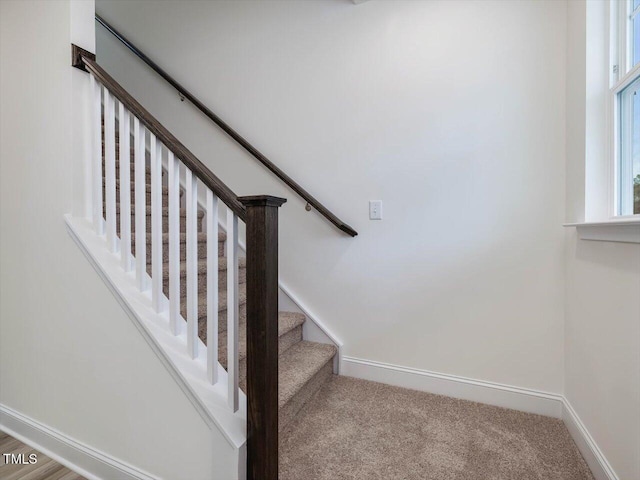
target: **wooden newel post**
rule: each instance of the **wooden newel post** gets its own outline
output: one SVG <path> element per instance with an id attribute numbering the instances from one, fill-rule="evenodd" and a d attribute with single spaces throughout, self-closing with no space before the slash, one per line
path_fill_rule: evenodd
<path id="1" fill-rule="evenodd" d="M 278 209 L 287 199 L 269 196 L 249 196 L 238 198 L 246 208 L 246 232 L 247 350 L 247 479 L 252 480 L 278 480 Z"/>

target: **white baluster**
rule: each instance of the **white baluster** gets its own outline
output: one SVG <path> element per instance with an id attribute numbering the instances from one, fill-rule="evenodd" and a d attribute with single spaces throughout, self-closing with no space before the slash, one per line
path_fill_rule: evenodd
<path id="1" fill-rule="evenodd" d="M 147 286 L 146 277 L 146 213 L 146 158 L 145 129 L 137 117 L 134 120 L 135 142 L 135 240 L 136 274 L 138 288 L 142 291 L 146 290 Z"/>
<path id="2" fill-rule="evenodd" d="M 130 115 L 121 102 L 119 105 L 119 121 L 120 143 L 119 157 L 120 175 L 120 236 L 121 260 L 123 269 L 128 272 L 132 269 L 131 254 L 131 193 L 130 162 Z"/>
<path id="3" fill-rule="evenodd" d="M 154 135 L 150 133 L 151 159 L 151 230 L 152 292 L 152 303 L 153 307 L 156 312 L 161 312 L 163 304 L 162 300 L 163 294 L 162 236 L 162 222 L 163 224 L 162 207 L 162 144 Z"/>
<path id="4" fill-rule="evenodd" d="M 116 172 L 115 149 L 115 99 L 105 87 L 104 91 L 105 111 L 105 188 L 106 210 L 106 229 L 107 241 L 109 250 L 113 253 L 117 252 L 116 218 Z"/>
<path id="5" fill-rule="evenodd" d="M 218 376 L 218 287 L 218 199 L 209 188 L 207 190 L 207 205 L 206 209 L 207 215 L 206 223 L 207 227 L 207 284 L 207 361 L 208 379 L 213 385 L 217 382 Z"/>
<path id="6" fill-rule="evenodd" d="M 180 182 L 179 161 L 170 150 L 168 153 L 168 178 L 169 200 L 169 275 L 170 329 L 174 335 L 179 335 L 181 330 L 180 313 L 180 213 Z"/>
<path id="7" fill-rule="evenodd" d="M 238 300 L 238 280 L 237 276 L 238 268 L 238 219 L 231 209 L 227 207 L 227 344 L 228 398 L 229 406 L 235 414 L 239 407 L 239 367 L 238 344 L 239 305 Z"/>
<path id="8" fill-rule="evenodd" d="M 93 122 L 92 141 L 92 218 L 95 231 L 99 235 L 104 235 L 103 204 L 102 184 L 103 180 L 102 171 L 102 119 L 101 86 L 96 80 L 94 76 L 90 74 L 90 80 L 92 96 L 92 124 Z"/>
<path id="9" fill-rule="evenodd" d="M 197 218 L 197 179 L 187 167 L 186 172 L 186 220 L 187 278 L 187 345 L 189 354 L 193 358 L 198 358 L 198 272 L 197 243 L 198 239 Z"/>

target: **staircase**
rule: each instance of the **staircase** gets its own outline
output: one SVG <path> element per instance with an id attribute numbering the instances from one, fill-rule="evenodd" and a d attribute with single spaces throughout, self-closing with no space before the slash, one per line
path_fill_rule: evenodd
<path id="1" fill-rule="evenodd" d="M 303 339 L 304 314 L 278 310 L 278 208 L 287 200 L 269 196 L 238 197 L 96 63 L 94 55 L 72 45 L 72 65 L 89 73 L 91 154 L 84 167 L 84 178 L 90 179 L 85 190 L 87 218 L 66 218 L 71 233 L 111 288 L 131 312 L 131 316 L 199 410 L 237 450 L 239 459 L 244 458 L 241 450 L 246 447 L 246 475 L 248 479 L 275 480 L 278 476 L 278 436 L 332 376 L 337 347 Z M 246 223 L 246 248 L 241 244 L 238 233 L 238 221 Z M 220 212 L 227 217 L 225 223 L 219 221 Z"/>

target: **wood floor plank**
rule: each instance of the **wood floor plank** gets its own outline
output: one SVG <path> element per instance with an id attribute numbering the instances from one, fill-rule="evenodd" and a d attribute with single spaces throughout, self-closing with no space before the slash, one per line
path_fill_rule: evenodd
<path id="1" fill-rule="evenodd" d="M 76 473 L 62 466 L 61 470 L 50 475 L 46 480 L 83 480 L 83 477 Z"/>
<path id="2" fill-rule="evenodd" d="M 53 461 L 48 457 L 44 457 L 38 456 L 38 460 L 36 464 L 28 465 L 20 465 L 20 467 L 17 471 L 2 480 L 23 480 L 26 476 L 31 475 L 35 470 L 39 471 Z M 31 451 L 30 454 L 33 453 L 38 453 L 35 451 Z"/>
<path id="3" fill-rule="evenodd" d="M 35 450 L 31 447 L 10 436 L 4 432 L 0 431 L 0 479 L 5 480 L 87 480 L 80 475 L 63 466 L 49 457 Z M 28 462 L 31 454 L 37 454 L 37 463 L 24 465 L 22 464 L 5 464 L 3 453 L 9 453 L 15 455 L 22 455 L 21 458 Z"/>
<path id="4" fill-rule="evenodd" d="M 9 437 L 0 443 L 0 454 L 5 453 L 13 453 L 17 449 L 25 445 L 23 443 L 11 437 Z M 4 463 L 4 456 L 0 455 L 0 456 Z"/>
<path id="5" fill-rule="evenodd" d="M 9 464 L 4 465 L 0 471 L 1 472 L 0 479 L 4 480 L 9 478 L 17 472 L 22 471 L 25 467 L 25 465 L 19 464 L 13 464 L 9 463 Z M 14 455 L 18 455 L 22 454 L 26 458 L 28 459 L 30 454 L 37 452 L 27 445 L 21 444 L 20 448 L 16 449 L 12 452 Z M 4 455 L 3 457 L 3 463 L 4 461 Z M 5 452 L 0 452 L 1 453 L 7 453 Z"/>
<path id="6" fill-rule="evenodd" d="M 1 454 L 8 453 L 15 456 L 23 454 L 27 455 L 32 452 L 33 448 L 20 442 L 10 450 L 5 450 L 0 448 L 1 461 L 3 466 L 5 463 L 5 457 Z M 13 465 L 10 462 L 9 465 Z"/>
<path id="7" fill-rule="evenodd" d="M 76 473 L 71 471 L 68 471 L 65 476 L 62 477 L 58 480 L 85 480 L 84 477 L 83 477 Z"/>
<path id="8" fill-rule="evenodd" d="M 20 480 L 48 480 L 49 476 L 54 473 L 64 468 L 64 467 L 51 459 L 47 457 L 47 461 L 41 463 L 39 459 L 38 464 L 31 466 L 36 468 L 33 468 L 27 473 L 20 477 Z"/>

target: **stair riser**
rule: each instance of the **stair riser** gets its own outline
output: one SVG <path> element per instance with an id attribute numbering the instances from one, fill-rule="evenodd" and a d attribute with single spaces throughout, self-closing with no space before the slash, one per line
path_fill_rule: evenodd
<path id="1" fill-rule="evenodd" d="M 279 338 L 279 354 L 281 354 L 302 340 L 302 325 L 300 325 Z M 243 354 L 239 362 L 239 379 L 246 379 L 246 354 Z M 202 322 L 199 326 L 199 335 L 202 341 L 206 344 L 207 340 L 206 329 L 206 323 Z M 220 330 L 219 343 L 221 347 L 226 344 L 227 338 L 225 334 L 226 330 Z M 219 360 L 223 368 L 227 369 L 227 359 L 226 355 L 220 355 Z"/>
<path id="2" fill-rule="evenodd" d="M 279 338 L 279 354 L 281 354 L 290 348 L 297 343 L 302 341 L 303 335 L 303 325 L 298 326 L 285 334 Z"/>
<path id="3" fill-rule="evenodd" d="M 198 242 L 198 259 L 202 260 L 206 259 L 206 255 L 207 247 L 206 242 Z M 169 263 L 169 256 L 168 243 L 163 243 L 163 248 L 162 252 L 163 256 L 163 263 Z M 180 261 L 186 261 L 186 244 L 181 242 L 180 247 Z M 151 259 L 151 243 L 147 241 L 147 264 L 150 265 L 152 260 Z M 219 240 L 218 245 L 218 256 L 224 256 L 224 242 Z"/>
<path id="4" fill-rule="evenodd" d="M 226 308 L 218 311 L 218 320 L 219 326 L 221 331 L 226 331 L 227 319 L 227 312 Z M 206 328 L 206 310 L 202 310 L 198 309 L 199 328 Z M 240 304 L 239 307 L 239 319 L 246 318 L 246 304 Z M 181 314 L 186 320 L 186 305 L 183 299 L 181 302 Z"/>
<path id="5" fill-rule="evenodd" d="M 120 146 L 119 142 L 116 141 L 116 145 L 115 152 L 116 162 L 120 161 L 119 160 L 120 150 Z M 135 158 L 135 150 L 134 148 L 130 148 L 130 163 L 133 163 Z M 104 167 L 105 161 L 104 162 L 105 157 L 105 153 L 104 146 L 103 144 L 102 153 L 102 161 Z M 146 159 L 150 159 L 150 153 L 145 151 L 145 155 Z"/>
<path id="6" fill-rule="evenodd" d="M 146 231 L 149 235 L 152 229 L 151 220 L 151 215 L 147 213 L 146 218 Z M 168 214 L 163 217 L 162 231 L 167 233 L 168 229 Z M 180 233 L 186 233 L 186 222 L 184 217 L 181 217 L 180 228 Z M 132 228 L 131 226 L 132 234 L 132 238 L 135 232 L 135 216 L 132 212 L 131 217 Z M 116 218 L 117 228 L 117 232 L 119 236 L 120 230 L 120 216 L 118 212 Z M 200 233 L 202 230 L 203 223 L 202 218 L 199 218 L 197 224 L 197 229 Z"/>
<path id="7" fill-rule="evenodd" d="M 206 291 L 207 275 L 203 273 L 198 275 L 198 291 L 205 293 Z M 186 274 L 182 274 L 180 277 L 180 294 L 181 298 L 186 298 L 187 290 Z M 226 270 L 218 270 L 218 276 L 219 288 L 221 289 L 226 288 Z M 239 268 L 238 270 L 239 284 L 246 283 L 246 268 Z M 168 277 L 163 280 L 163 288 L 165 295 L 169 296 L 169 279 Z"/>
<path id="8" fill-rule="evenodd" d="M 151 168 L 148 166 L 146 166 L 145 171 L 145 183 L 149 189 L 150 188 L 151 180 Z M 135 182 L 135 164 L 132 162 L 130 165 L 130 182 Z M 120 172 L 120 168 L 119 163 L 116 163 L 115 174 L 116 182 L 119 183 L 121 177 Z M 106 173 L 104 163 L 103 165 L 102 174 L 102 178 L 103 194 L 105 189 L 106 181 Z M 168 176 L 167 172 L 163 170 L 163 177 Z"/>
<path id="9" fill-rule="evenodd" d="M 279 409 L 279 413 L 278 429 L 281 433 L 285 427 L 294 419 L 296 415 L 317 393 L 325 382 L 328 381 L 333 373 L 333 359 L 331 359 L 303 386 L 301 390 L 296 393 L 290 400 Z"/>
<path id="10" fill-rule="evenodd" d="M 226 332 L 227 322 L 227 310 L 226 308 L 223 310 L 219 310 L 219 325 L 222 330 Z M 239 319 L 246 319 L 246 303 L 239 305 Z"/>
<path id="11" fill-rule="evenodd" d="M 151 170 L 147 166 L 145 174 L 145 184 L 149 187 L 151 183 Z M 130 181 L 135 183 L 135 172 L 134 167 L 132 164 L 130 174 Z M 120 180 L 120 170 L 118 165 L 116 165 L 116 169 L 115 176 L 118 183 Z M 102 176 L 103 180 L 102 182 L 103 188 L 103 193 L 106 183 L 106 176 L 104 171 Z M 163 176 L 167 176 L 166 172 L 163 172 Z"/>
<path id="12" fill-rule="evenodd" d="M 238 269 L 237 276 L 238 280 L 238 284 L 246 283 L 246 266 L 239 266 Z M 227 270 L 225 269 L 223 270 L 219 270 L 219 286 L 227 286 Z"/>
<path id="13" fill-rule="evenodd" d="M 281 354 L 295 344 L 302 340 L 302 326 L 298 327 L 279 338 L 278 346 L 279 350 L 279 354 Z M 239 377 L 242 385 L 246 385 L 247 371 L 247 360 L 246 357 L 239 360 Z M 226 359 L 223 365 L 226 370 Z M 242 389 L 246 392 L 246 387 Z"/>
<path id="14" fill-rule="evenodd" d="M 146 194 L 146 205 L 151 205 L 151 189 L 147 185 Z M 168 192 L 163 189 L 162 202 L 163 206 L 168 206 Z M 130 203 L 135 205 L 135 189 L 132 184 L 130 191 Z M 119 204 L 120 194 L 119 181 L 116 185 L 116 203 L 117 201 Z M 103 199 L 106 198 L 104 187 L 103 189 Z M 182 196 L 182 191 L 180 191 L 180 196 Z M 103 202 L 103 208 L 105 203 Z"/>

